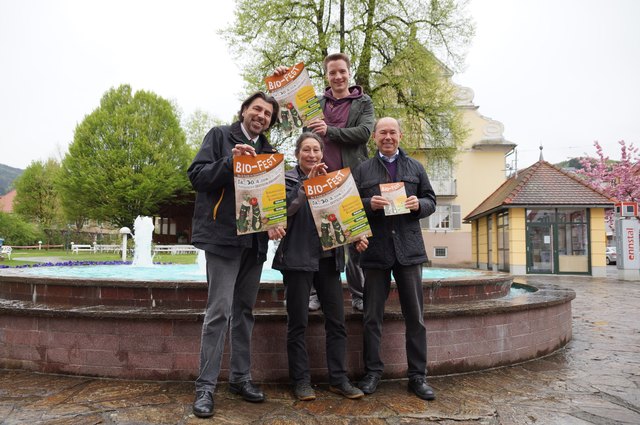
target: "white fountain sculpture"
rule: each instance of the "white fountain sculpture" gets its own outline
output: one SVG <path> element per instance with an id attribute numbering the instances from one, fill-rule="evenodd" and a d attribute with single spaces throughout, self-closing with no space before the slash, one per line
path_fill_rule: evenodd
<path id="1" fill-rule="evenodd" d="M 272 263 L 279 244 L 281 242 L 278 240 L 269 240 L 268 243 L 267 258 L 264 264 L 263 269 L 270 270 L 272 269 Z"/>
<path id="2" fill-rule="evenodd" d="M 154 228 L 152 217 L 138 216 L 134 223 L 134 233 L 133 237 L 135 245 L 134 246 L 134 256 L 132 264 L 133 266 L 144 267 L 149 267 L 153 265 L 151 250 L 152 235 Z"/>
<path id="3" fill-rule="evenodd" d="M 198 272 L 201 274 L 206 275 L 206 262 L 205 251 L 200 249 L 198 249 L 197 254 L 196 263 L 198 266 Z"/>

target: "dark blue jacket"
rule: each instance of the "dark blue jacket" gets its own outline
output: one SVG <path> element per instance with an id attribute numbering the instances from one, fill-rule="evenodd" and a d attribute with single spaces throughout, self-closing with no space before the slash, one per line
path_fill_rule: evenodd
<path id="1" fill-rule="evenodd" d="M 260 232 L 255 234 L 237 235 L 235 207 L 235 187 L 234 189 L 232 150 L 236 144 L 247 143 L 238 120 L 230 126 L 218 126 L 211 129 L 207 134 L 199 151 L 187 171 L 192 186 L 197 191 L 193 219 L 193 227 L 191 241 L 193 245 L 206 251 L 213 251 L 220 254 L 226 253 L 228 257 L 232 257 L 239 253 L 241 249 L 251 247 L 255 238 L 257 240 L 259 256 L 263 262 L 266 257 L 268 239 L 267 232 Z M 275 153 L 276 151 L 268 142 L 264 135 L 260 135 L 258 145 L 256 149 L 257 153 Z"/>
<path id="2" fill-rule="evenodd" d="M 286 235 L 280 242 L 273 261 L 272 268 L 278 270 L 313 271 L 318 271 L 320 257 L 326 255 L 333 255 L 336 261 L 336 271 L 344 271 L 344 250 L 342 246 L 332 250 L 331 254 L 323 252 L 317 230 L 302 184 L 306 177 L 299 167 L 285 173 L 285 177 L 287 200 L 287 224 Z"/>
<path id="3" fill-rule="evenodd" d="M 436 197 L 424 168 L 420 162 L 407 156 L 405 152 L 400 149 L 397 161 L 397 168 L 396 181 L 404 183 L 407 197 L 414 195 L 419 199 L 420 207 L 418 211 L 413 211 L 407 214 L 388 216 L 384 216 L 384 210 L 371 210 L 371 196 L 380 195 L 379 183 L 387 183 L 392 181 L 385 166 L 377 153 L 354 170 L 354 177 L 356 181 L 373 235 L 369 240 L 369 247 L 361 254 L 360 263 L 361 268 L 386 269 L 391 268 L 396 261 L 402 265 L 411 265 L 424 263 L 427 258 L 419 220 L 430 215 L 435 211 L 436 203 Z"/>

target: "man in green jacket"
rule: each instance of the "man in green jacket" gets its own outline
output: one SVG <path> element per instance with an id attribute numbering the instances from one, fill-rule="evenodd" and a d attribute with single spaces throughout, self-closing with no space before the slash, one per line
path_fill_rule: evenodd
<path id="1" fill-rule="evenodd" d="M 329 86 L 320 98 L 320 103 L 323 109 L 324 119 L 318 119 L 310 122 L 307 129 L 321 136 L 324 142 L 324 153 L 323 160 L 327 166 L 327 171 L 331 172 L 346 167 L 350 167 L 352 171 L 361 163 L 368 159 L 367 148 L 367 143 L 372 133 L 375 122 L 373 103 L 370 97 L 364 93 L 362 87 L 357 85 L 349 85 L 351 77 L 350 66 L 350 59 L 345 53 L 335 53 L 327 56 L 323 61 L 323 67 Z M 360 256 L 353 246 L 349 244 L 346 272 L 349 289 L 352 297 L 352 306 L 361 312 L 363 308 L 363 297 L 364 275 L 358 264 Z M 309 310 L 316 310 L 320 308 L 320 304 L 313 290 L 309 304 Z M 280 75 L 286 73 L 289 68 L 281 66 L 275 69 L 274 75 Z"/>

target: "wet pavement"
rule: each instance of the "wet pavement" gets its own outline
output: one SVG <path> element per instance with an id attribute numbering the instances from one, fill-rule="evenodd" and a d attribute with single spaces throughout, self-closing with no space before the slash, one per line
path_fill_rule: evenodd
<path id="1" fill-rule="evenodd" d="M 575 290 L 576 298 L 573 302 L 573 339 L 565 348 L 547 357 L 515 366 L 468 374 L 429 378 L 437 394 L 436 401 L 424 402 L 406 391 L 406 380 L 383 381 L 376 393 L 361 400 L 347 400 L 329 392 L 326 384 L 316 385 L 318 399 L 311 402 L 296 402 L 286 384 L 262 384 L 269 400 L 259 404 L 247 403 L 230 394 L 226 384 L 221 384 L 215 396 L 216 408 L 213 418 L 199 420 L 191 412 L 193 382 L 164 382 L 128 381 L 38 374 L 13 370 L 0 370 L 0 424 L 273 424 L 334 424 L 357 425 L 434 424 L 456 425 L 471 424 L 640 424 L 640 282 L 619 281 L 615 266 L 608 266 L 608 278 L 565 276 L 516 277 L 515 281 L 533 283 L 552 283 Z"/>

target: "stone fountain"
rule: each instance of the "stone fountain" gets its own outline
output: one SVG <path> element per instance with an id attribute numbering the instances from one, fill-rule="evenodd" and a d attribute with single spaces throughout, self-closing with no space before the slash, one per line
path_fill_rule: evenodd
<path id="1" fill-rule="evenodd" d="M 30 275 L 27 269 L 0 269 L 0 367 L 24 369 L 41 372 L 134 379 L 171 380 L 193 380 L 198 372 L 200 336 L 207 291 L 205 280 L 139 280 L 55 277 Z M 575 296 L 573 291 L 550 285 L 532 286 L 513 284 L 520 291 L 515 295 L 510 291 L 514 278 L 508 274 L 474 271 L 471 276 L 424 278 L 425 320 L 427 329 L 429 374 L 434 375 L 474 371 L 517 363 L 541 357 L 563 347 L 571 338 L 571 301 Z M 256 321 L 252 343 L 253 378 L 258 381 L 288 381 L 286 346 L 286 311 L 283 305 L 284 289 L 280 282 L 262 282 L 255 310 Z M 386 308 L 382 348 L 386 378 L 404 378 L 406 374 L 404 327 L 396 290 L 392 289 Z M 347 369 L 355 378 L 362 373 L 362 314 L 351 309 L 346 283 L 344 287 L 348 340 Z M 326 379 L 324 326 L 322 312 L 310 313 L 307 342 L 313 379 Z M 224 355 L 221 379 L 225 379 L 229 352 Z"/>

